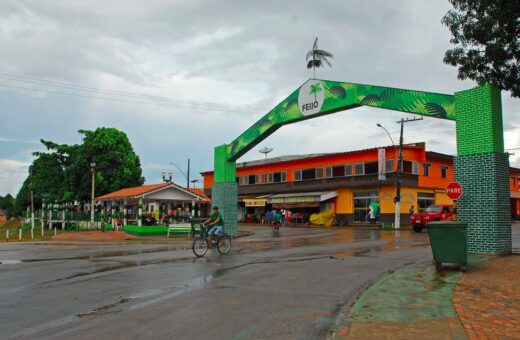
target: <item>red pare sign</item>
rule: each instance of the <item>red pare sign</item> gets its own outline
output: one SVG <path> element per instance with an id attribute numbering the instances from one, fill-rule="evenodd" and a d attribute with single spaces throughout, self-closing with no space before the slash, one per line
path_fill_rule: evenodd
<path id="1" fill-rule="evenodd" d="M 446 194 L 450 199 L 454 200 L 458 200 L 463 194 L 463 189 L 461 185 L 457 182 L 452 182 L 450 183 L 449 183 L 445 190 Z"/>

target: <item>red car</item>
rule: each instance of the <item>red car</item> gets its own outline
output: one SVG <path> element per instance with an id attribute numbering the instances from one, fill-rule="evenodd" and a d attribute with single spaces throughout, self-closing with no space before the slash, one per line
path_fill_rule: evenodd
<path id="1" fill-rule="evenodd" d="M 417 213 L 412 215 L 411 220 L 411 224 L 415 232 L 420 233 L 422 229 L 426 227 L 428 223 L 434 221 L 438 221 L 453 220 L 455 216 L 454 215 L 454 209 L 452 205 L 444 205 L 434 205 L 430 206 L 423 212 Z"/>

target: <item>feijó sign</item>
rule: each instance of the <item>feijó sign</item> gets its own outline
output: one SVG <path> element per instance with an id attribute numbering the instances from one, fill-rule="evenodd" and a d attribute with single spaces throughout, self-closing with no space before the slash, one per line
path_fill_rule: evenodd
<path id="1" fill-rule="evenodd" d="M 461 185 L 457 182 L 452 182 L 448 184 L 445 190 L 446 194 L 450 199 L 454 200 L 458 200 L 463 194 L 463 189 Z"/>

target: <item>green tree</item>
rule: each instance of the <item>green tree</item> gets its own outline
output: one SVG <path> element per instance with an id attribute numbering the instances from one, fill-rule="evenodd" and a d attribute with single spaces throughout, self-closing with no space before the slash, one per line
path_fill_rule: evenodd
<path id="1" fill-rule="evenodd" d="M 8 194 L 4 197 L 0 196 L 0 210 L 4 211 L 8 220 L 14 214 L 15 210 L 15 198 L 9 194 Z"/>
<path id="2" fill-rule="evenodd" d="M 46 146 L 47 152 L 34 153 L 36 158 L 30 168 L 30 174 L 24 182 L 17 196 L 16 207 L 18 212 L 27 208 L 30 203 L 31 186 L 34 194 L 35 207 L 40 207 L 43 197 L 52 201 L 89 201 L 91 193 L 91 163 L 96 163 L 96 178 L 95 195 L 99 196 L 125 187 L 142 185 L 144 181 L 142 174 L 141 163 L 125 133 L 113 128 L 99 128 L 94 131 L 82 130 L 78 131 L 85 136 L 81 145 L 58 144 L 51 141 L 41 140 L 42 144 Z"/>
<path id="3" fill-rule="evenodd" d="M 480 84 L 489 83 L 494 85 L 501 89 L 511 91 L 513 97 L 520 97 L 520 71 L 519 67 L 520 57 L 520 0 L 449 0 L 453 7 L 442 19 L 442 23 L 450 29 L 452 36 L 451 43 L 456 46 L 445 53 L 444 62 L 453 66 L 458 66 L 458 79 L 471 79 L 476 81 Z"/>
<path id="4" fill-rule="evenodd" d="M 70 165 L 68 169 L 68 174 L 71 190 L 76 193 L 76 198 L 83 201 L 89 200 L 91 192 L 91 180 L 90 163 L 96 163 L 95 167 L 96 181 L 95 186 L 96 196 L 106 194 L 120 189 L 126 187 L 142 185 L 144 181 L 139 157 L 135 152 L 126 134 L 114 128 L 99 128 L 94 131 L 80 130 L 79 132 L 84 135 L 83 142 L 78 152 L 73 153 L 70 161 Z"/>
<path id="5" fill-rule="evenodd" d="M 63 167 L 58 154 L 54 153 L 47 153 L 39 152 L 34 154 L 36 157 L 29 169 L 29 175 L 23 184 L 17 196 L 16 203 L 16 210 L 20 212 L 30 205 L 30 192 L 32 187 L 33 192 L 35 207 L 40 208 L 43 198 L 54 201 L 61 201 L 67 188 L 65 178 L 65 171 Z"/>

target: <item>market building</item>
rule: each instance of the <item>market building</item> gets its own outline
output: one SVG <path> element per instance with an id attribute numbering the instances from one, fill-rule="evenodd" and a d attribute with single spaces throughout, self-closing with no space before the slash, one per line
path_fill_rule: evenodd
<path id="1" fill-rule="evenodd" d="M 295 223 L 306 223 L 312 213 L 333 210 L 338 225 L 346 225 L 367 223 L 367 216 L 370 203 L 379 202 L 381 209 L 380 222 L 393 223 L 395 211 L 394 198 L 396 194 L 396 176 L 398 149 L 392 145 L 384 147 L 337 153 L 284 156 L 262 160 L 251 161 L 237 164 L 238 202 L 239 220 L 252 221 L 259 221 L 265 212 L 275 209 L 291 209 Z M 445 195 L 445 187 L 454 180 L 453 156 L 426 150 L 425 143 L 403 145 L 402 185 L 401 194 L 401 223 L 409 224 L 409 211 L 413 204 L 415 212 L 423 210 L 433 204 L 450 204 L 454 203 Z M 520 169 L 511 168 L 511 213 L 517 219 L 520 215 L 520 194 L 519 183 Z M 214 180 L 213 171 L 203 172 L 205 194 L 211 197 L 211 190 Z"/>
<path id="2" fill-rule="evenodd" d="M 189 218 L 193 216 L 206 216 L 208 212 L 210 201 L 208 197 L 199 189 L 187 188 L 182 187 L 172 182 L 162 182 L 164 183 L 141 185 L 143 186 L 125 188 L 96 198 L 98 202 L 103 203 L 105 210 L 114 214 L 120 215 L 122 226 L 136 226 L 140 227 L 146 224 L 146 217 L 151 215 L 157 224 L 168 224 L 172 218 L 185 217 Z"/>

